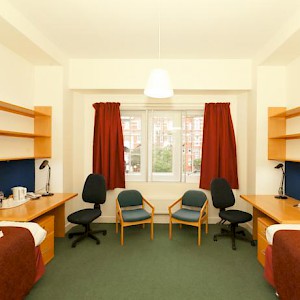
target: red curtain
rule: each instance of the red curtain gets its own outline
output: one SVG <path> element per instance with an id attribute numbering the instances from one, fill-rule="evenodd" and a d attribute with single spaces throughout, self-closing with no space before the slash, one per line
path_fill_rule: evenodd
<path id="1" fill-rule="evenodd" d="M 93 147 L 93 172 L 101 174 L 105 177 L 107 189 L 111 190 L 118 187 L 123 189 L 125 186 L 125 168 L 124 151 L 123 136 L 120 113 L 120 108 L 119 110 L 120 103 L 94 103 L 93 106 L 95 109 L 94 136 Z"/>
<path id="2" fill-rule="evenodd" d="M 204 119 L 203 138 L 202 151 L 201 174 L 199 187 L 205 189 L 210 189 L 211 180 L 217 177 L 221 177 L 225 178 L 233 189 L 237 189 L 238 187 L 237 162 L 235 136 L 230 111 L 230 103 L 207 103 L 205 106 Z"/>

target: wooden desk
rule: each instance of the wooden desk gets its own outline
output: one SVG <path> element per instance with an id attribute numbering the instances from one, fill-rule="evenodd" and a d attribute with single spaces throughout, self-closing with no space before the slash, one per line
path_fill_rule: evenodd
<path id="1" fill-rule="evenodd" d="M 19 206 L 12 208 L 4 209 L 0 210 L 0 221 L 34 221 L 39 217 L 47 215 L 54 215 L 54 233 L 55 237 L 65 237 L 65 202 L 77 196 L 77 194 L 73 193 L 56 193 L 53 196 L 43 197 L 35 200 L 31 200 Z"/>
<path id="2" fill-rule="evenodd" d="M 273 196 L 275 195 L 241 195 L 240 197 L 249 203 L 253 206 L 253 239 L 257 241 L 257 218 L 262 217 L 269 217 L 277 223 L 300 223 L 300 207 L 294 207 L 295 204 L 300 204 L 300 201 L 293 198 L 283 199 L 278 199 Z"/>

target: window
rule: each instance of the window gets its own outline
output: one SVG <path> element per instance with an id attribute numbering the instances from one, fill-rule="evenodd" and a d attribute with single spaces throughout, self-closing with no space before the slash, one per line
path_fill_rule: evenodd
<path id="1" fill-rule="evenodd" d="M 124 154 L 126 166 L 126 180 L 131 181 L 161 181 L 184 182 L 199 182 L 202 142 L 203 120 L 203 109 L 195 111 L 181 111 L 177 110 L 171 111 L 154 110 L 136 111 L 121 111 L 121 115 L 124 139 Z"/>

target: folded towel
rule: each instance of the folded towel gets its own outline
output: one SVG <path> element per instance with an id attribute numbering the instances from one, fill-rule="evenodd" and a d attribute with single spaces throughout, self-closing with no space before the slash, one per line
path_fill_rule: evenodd
<path id="1" fill-rule="evenodd" d="M 0 227 L 9 227 L 7 226 L 14 227 L 20 227 L 27 228 L 31 233 L 34 239 L 35 245 L 35 246 L 39 246 L 44 240 L 47 234 L 46 230 L 43 229 L 39 224 L 32 222 L 25 222 L 5 221 L 0 221 Z"/>

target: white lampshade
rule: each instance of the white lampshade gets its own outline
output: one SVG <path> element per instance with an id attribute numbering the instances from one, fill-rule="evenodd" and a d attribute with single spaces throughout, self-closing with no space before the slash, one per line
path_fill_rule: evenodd
<path id="1" fill-rule="evenodd" d="M 147 85 L 144 91 L 144 94 L 149 97 L 154 98 L 169 98 L 173 96 L 174 95 L 169 76 L 167 71 L 163 69 L 154 69 L 150 74 Z"/>

